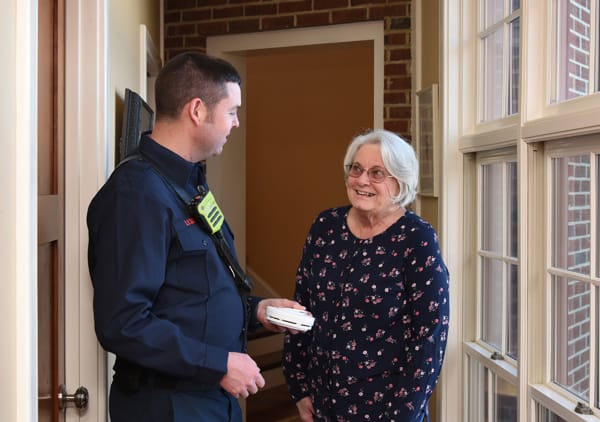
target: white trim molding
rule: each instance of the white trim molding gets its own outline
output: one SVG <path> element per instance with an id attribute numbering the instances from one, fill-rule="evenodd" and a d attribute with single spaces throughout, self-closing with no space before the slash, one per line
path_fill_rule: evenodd
<path id="1" fill-rule="evenodd" d="M 90 398 L 86 413 L 66 412 L 67 421 L 105 421 L 106 416 L 105 359 L 105 353 L 99 345 L 95 335 L 92 310 L 92 288 L 87 265 L 87 244 L 86 213 L 90 200 L 107 178 L 114 154 L 108 151 L 111 145 L 108 141 L 107 125 L 108 37 L 108 0 L 66 0 L 65 93 L 65 211 L 65 274 L 65 328 L 66 338 L 65 353 L 67 390 L 73 391 L 82 384 L 89 390 Z"/>

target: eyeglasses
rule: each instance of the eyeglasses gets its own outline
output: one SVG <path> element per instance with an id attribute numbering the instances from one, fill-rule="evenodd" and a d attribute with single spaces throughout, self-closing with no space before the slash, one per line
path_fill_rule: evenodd
<path id="1" fill-rule="evenodd" d="M 366 170 L 368 178 L 371 182 L 376 183 L 381 183 L 387 178 L 395 178 L 388 174 L 384 168 L 378 167 L 373 167 L 366 169 L 361 166 L 357 163 L 353 163 L 345 166 L 348 177 L 359 178 Z"/>

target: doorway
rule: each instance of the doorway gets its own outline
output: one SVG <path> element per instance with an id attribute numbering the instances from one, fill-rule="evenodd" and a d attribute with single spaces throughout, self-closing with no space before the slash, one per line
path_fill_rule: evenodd
<path id="1" fill-rule="evenodd" d="M 299 259 L 305 234 L 317 210 L 346 203 L 343 184 L 342 161 L 346 146 L 353 136 L 366 129 L 383 126 L 383 26 L 380 21 L 306 29 L 301 29 L 212 37 L 207 39 L 207 52 L 224 58 L 233 63 L 242 75 L 243 104 L 240 113 L 241 126 L 233 132 L 223 154 L 208 161 L 209 180 L 236 235 L 236 248 L 242 265 L 257 265 L 269 280 L 265 280 L 280 296 L 290 296 L 293 289 L 293 274 Z M 344 105 L 336 105 L 344 110 L 347 118 L 326 119 L 333 115 L 322 95 L 327 93 L 327 86 L 338 84 L 340 76 L 350 70 L 358 72 L 352 82 L 344 83 L 345 93 L 335 94 L 336 99 L 343 98 Z M 287 75 L 303 70 L 303 75 L 311 73 L 313 78 L 329 77 L 329 81 L 318 81 L 326 88 L 300 99 L 297 93 L 310 88 L 311 83 L 286 82 Z M 310 162 L 320 161 L 319 166 L 325 168 L 323 177 L 300 189 L 302 178 L 295 169 L 302 160 Z M 260 75 L 274 93 L 270 112 L 260 115 L 268 104 L 249 104 L 267 96 L 263 88 L 254 96 L 254 82 Z M 283 115 L 270 121 L 269 113 L 274 113 L 281 100 L 289 104 L 298 101 L 298 107 Z M 257 149 L 256 144 L 265 145 L 264 138 L 272 134 L 273 125 L 278 125 L 280 131 L 269 139 L 273 144 L 288 147 Z M 283 193 L 287 189 L 288 206 L 281 206 L 279 195 L 271 188 L 278 185 Z M 263 282 L 262 275 L 253 268 L 247 268 L 255 278 L 255 284 Z M 325 68 L 338 60 L 344 65 L 330 72 Z M 299 145 L 308 145 L 301 160 L 297 153 Z M 353 91 L 362 96 L 354 104 L 351 97 Z M 312 113 L 312 106 L 325 105 L 318 112 Z M 292 240 L 282 237 L 287 232 L 292 232 Z M 286 181 L 294 181 L 297 185 L 285 187 Z M 291 209 L 299 214 L 286 218 Z M 283 262 L 276 257 L 283 252 L 285 256 Z M 312 116 L 305 119 L 300 118 L 299 113 Z M 363 65 L 352 61 L 353 54 Z M 326 131 L 336 130 L 333 138 Z M 270 210 L 272 214 L 265 216 L 263 210 Z M 265 171 L 258 178 L 254 173 Z M 314 175 L 315 168 L 308 171 Z M 280 219 L 273 223 L 273 217 Z"/>

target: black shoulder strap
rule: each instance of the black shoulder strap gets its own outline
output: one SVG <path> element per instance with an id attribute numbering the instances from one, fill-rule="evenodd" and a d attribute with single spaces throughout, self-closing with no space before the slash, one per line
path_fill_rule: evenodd
<path id="1" fill-rule="evenodd" d="M 213 232 L 206 229 L 206 225 L 202 221 L 198 221 L 198 217 L 193 213 L 189 212 L 190 206 L 192 199 L 182 188 L 171 181 L 158 167 L 150 158 L 141 153 L 137 153 L 127 157 L 118 164 L 119 166 L 133 159 L 139 159 L 148 162 L 154 170 L 163 180 L 176 195 L 190 214 L 212 239 L 216 245 L 219 255 L 233 276 L 237 288 L 241 295 L 247 294 L 251 292 L 253 286 L 252 282 L 242 269 L 238 262 L 235 258 L 227 242 L 223 236 L 220 230 Z"/>

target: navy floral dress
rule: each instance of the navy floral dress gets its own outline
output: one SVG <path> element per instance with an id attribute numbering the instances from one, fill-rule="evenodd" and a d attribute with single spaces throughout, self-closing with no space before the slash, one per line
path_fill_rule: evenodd
<path id="1" fill-rule="evenodd" d="M 292 398 L 296 401 L 308 396 L 312 398 L 317 421 L 388 421 L 405 422 L 422 421 L 429 398 L 436 384 L 443 361 L 449 322 L 448 272 L 440 253 L 437 236 L 431 225 L 409 211 L 384 232 L 369 239 L 359 239 L 350 232 L 346 220 L 350 206 L 325 210 L 315 220 L 308 234 L 296 278 L 295 299 L 306 307 L 315 317 L 313 329 L 305 333 L 287 334 L 284 347 L 284 372 Z"/>

